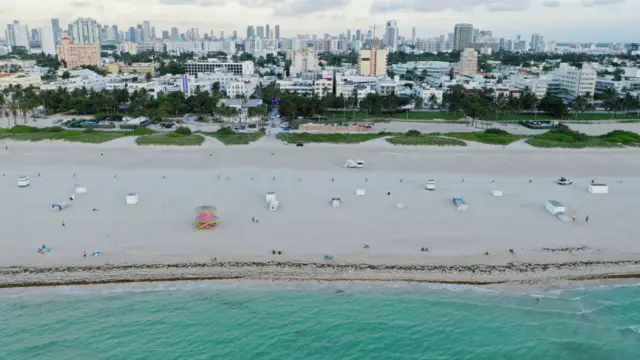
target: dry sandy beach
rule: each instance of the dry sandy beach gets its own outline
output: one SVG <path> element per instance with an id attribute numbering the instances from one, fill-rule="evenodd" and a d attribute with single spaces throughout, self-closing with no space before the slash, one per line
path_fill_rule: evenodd
<path id="1" fill-rule="evenodd" d="M 635 209 L 640 208 L 640 151 L 631 149 L 609 150 L 541 150 L 514 144 L 506 148 L 474 144 L 465 148 L 397 147 L 380 140 L 347 146 L 309 144 L 301 149 L 267 138 L 249 146 L 225 147 L 211 141 L 198 148 L 136 147 L 130 138 L 99 145 L 70 144 L 55 142 L 31 143 L 4 142 L 10 149 L 0 151 L 0 206 L 3 235 L 0 239 L 0 286 L 121 281 L 235 278 L 262 280 L 327 280 L 546 283 L 640 274 L 640 230 Z M 221 219 L 218 229 L 209 231 L 194 230 L 195 207 L 202 205 L 216 205 Z M 545 210 L 545 201 L 554 199 L 566 205 L 568 215 L 576 214 L 577 222 L 564 223 Z M 74 173 L 77 184 L 87 188 L 87 193 L 78 195 L 69 208 L 56 213 L 50 206 L 74 193 Z M 593 195 L 586 191 L 591 180 L 611 185 L 608 195 Z M 281 207 L 275 213 L 267 210 L 265 192 L 275 191 Z M 365 160 L 365 169 L 345 169 L 340 166 L 348 158 Z M 462 196 L 470 207 L 467 212 L 456 212 L 451 197 Z M 15 178 L 24 175 L 31 176 L 31 187 L 17 188 Z M 141 201 L 136 205 L 125 205 L 125 194 L 136 191 Z M 563 187 L 554 182 L 560 175 L 573 179 L 574 185 Z M 435 177 L 438 190 L 425 191 L 424 181 Z M 332 208 L 329 201 L 335 196 L 344 200 L 340 208 Z M 35 251 L 43 244 L 52 250 L 44 256 Z M 503 190 L 504 197 L 491 197 L 492 190 Z M 102 252 L 101 257 L 82 257 L 84 253 Z M 355 189 L 366 189 L 366 196 L 355 196 Z M 333 262 L 322 259 L 326 254 L 334 256 Z M 271 255 L 272 250 L 282 251 L 283 255 Z"/>

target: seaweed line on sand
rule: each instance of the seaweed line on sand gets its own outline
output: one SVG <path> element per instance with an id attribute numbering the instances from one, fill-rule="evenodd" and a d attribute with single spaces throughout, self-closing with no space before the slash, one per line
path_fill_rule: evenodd
<path id="1" fill-rule="evenodd" d="M 84 266 L 28 267 L 17 266 L 0 268 L 0 288 L 43 286 L 74 285 L 168 281 L 240 280 L 256 280 L 353 281 L 433 283 L 464 285 L 489 285 L 509 283 L 531 284 L 559 280 L 582 281 L 609 279 L 623 279 L 640 278 L 640 273 L 622 273 L 618 268 L 608 272 L 604 271 L 594 274 L 557 274 L 552 271 L 582 270 L 597 267 L 609 268 L 640 265 L 640 261 L 585 261 L 581 262 L 551 263 L 517 263 L 513 262 L 502 265 L 387 265 L 287 262 L 213 262 L 162 264 L 140 264 Z M 540 276 L 527 279 L 503 279 L 495 278 L 487 281 L 458 279 L 454 281 L 445 279 L 437 279 L 437 274 L 447 274 L 475 276 L 480 275 L 521 274 L 544 275 L 549 272 L 546 278 Z"/>

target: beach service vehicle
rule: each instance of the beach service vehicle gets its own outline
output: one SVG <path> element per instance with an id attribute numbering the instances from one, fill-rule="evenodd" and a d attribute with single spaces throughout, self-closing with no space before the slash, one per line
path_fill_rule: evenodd
<path id="1" fill-rule="evenodd" d="M 343 167 L 348 168 L 363 168 L 364 166 L 364 162 L 361 160 L 356 160 L 348 159 L 343 165 Z"/>
<path id="2" fill-rule="evenodd" d="M 436 183 L 435 179 L 428 179 L 426 182 L 425 186 L 426 190 L 428 190 L 432 191 L 436 189 Z"/>
<path id="3" fill-rule="evenodd" d="M 557 180 L 557 184 L 564 186 L 570 185 L 572 184 L 572 180 L 567 179 L 563 177 L 561 177 L 561 178 Z"/>

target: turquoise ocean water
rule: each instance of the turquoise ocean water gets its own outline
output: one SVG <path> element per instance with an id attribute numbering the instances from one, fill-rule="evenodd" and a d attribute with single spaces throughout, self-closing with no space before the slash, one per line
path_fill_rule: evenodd
<path id="1" fill-rule="evenodd" d="M 303 284 L 199 283 L 169 283 L 0 290 L 0 359 L 66 359 L 225 359 L 229 360 L 244 359 L 503 359 L 640 359 L 640 284 L 548 291 L 499 291 L 462 286 L 424 285 L 375 286 L 342 284 L 307 285 Z"/>

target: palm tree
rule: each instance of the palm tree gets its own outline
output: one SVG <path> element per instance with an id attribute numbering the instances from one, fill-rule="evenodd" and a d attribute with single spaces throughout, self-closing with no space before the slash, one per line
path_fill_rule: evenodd
<path id="1" fill-rule="evenodd" d="M 588 105 L 588 99 L 584 96 L 578 95 L 574 100 L 571 106 L 574 112 L 574 119 L 577 119 L 577 115 L 578 113 L 582 114 L 586 109 Z"/>
<path id="2" fill-rule="evenodd" d="M 435 93 L 432 93 L 429 97 L 428 102 L 432 110 L 433 109 L 438 105 L 438 98 Z"/>

